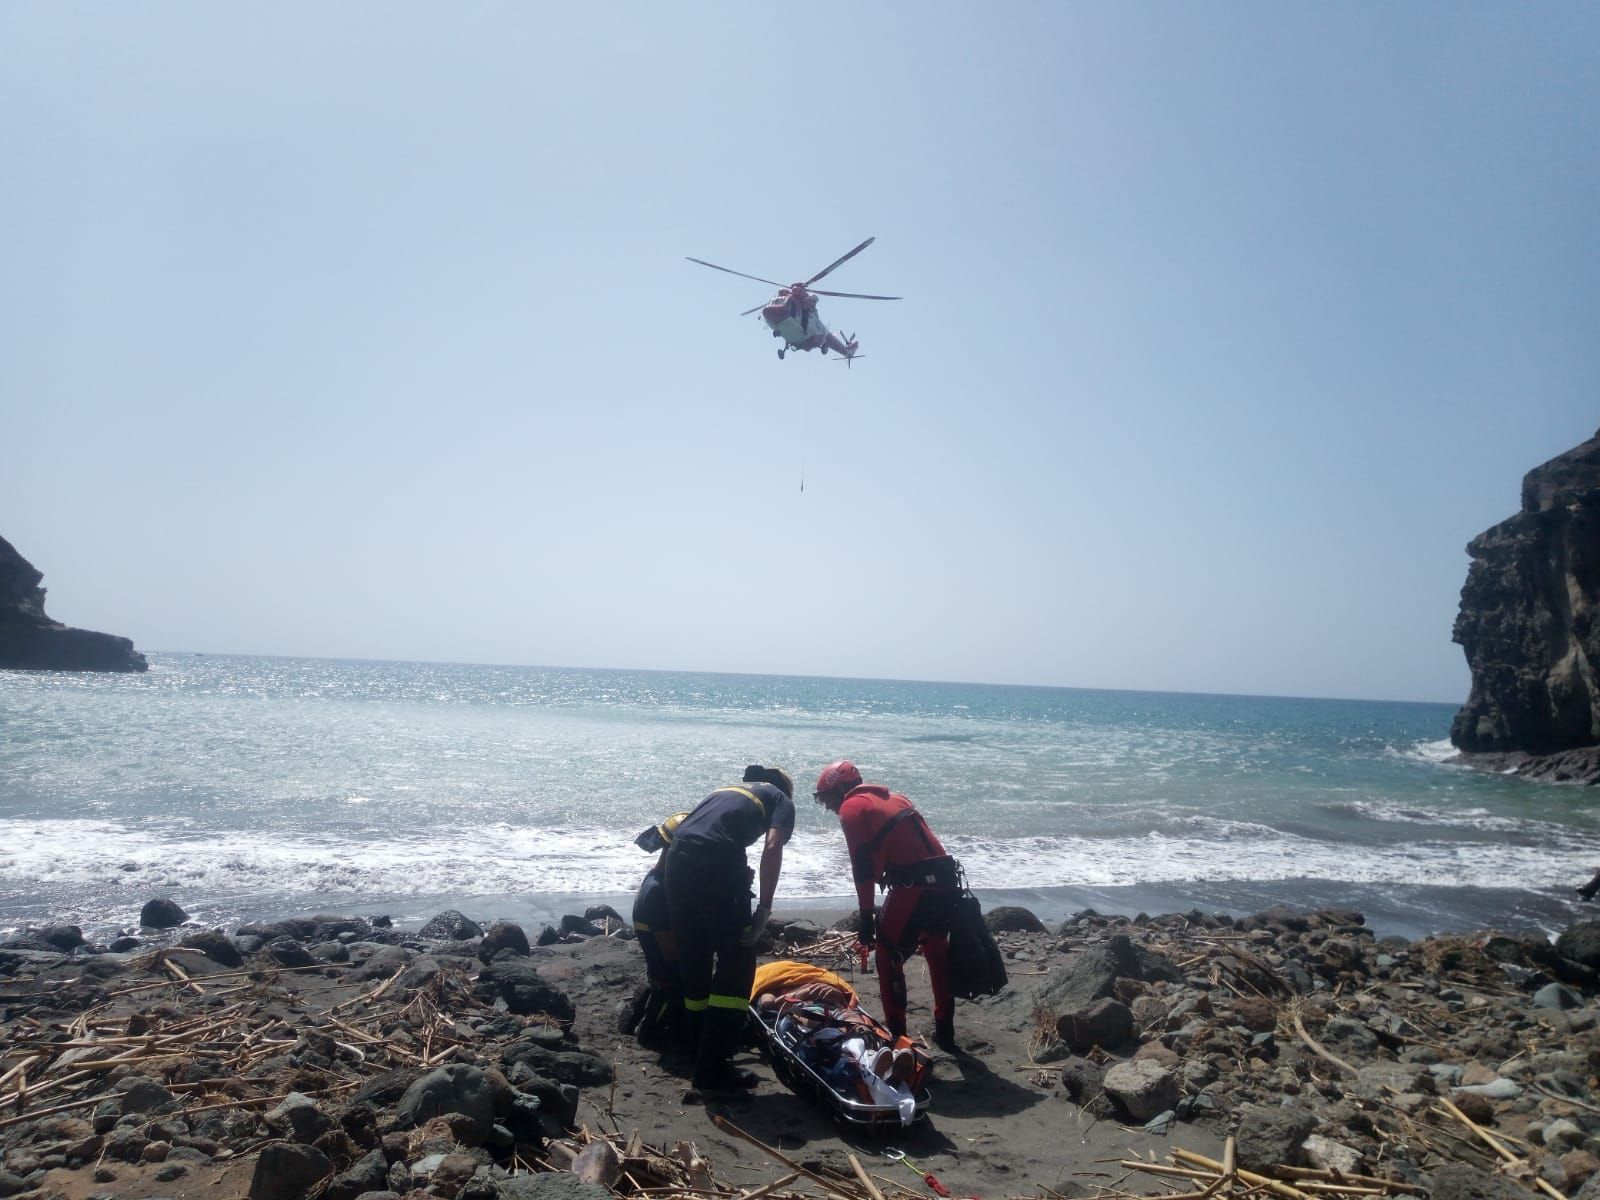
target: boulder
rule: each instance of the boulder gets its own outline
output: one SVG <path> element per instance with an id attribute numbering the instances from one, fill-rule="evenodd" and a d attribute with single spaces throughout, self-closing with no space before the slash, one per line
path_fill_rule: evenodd
<path id="1" fill-rule="evenodd" d="M 298 1092 L 292 1092 L 265 1116 L 268 1125 L 296 1142 L 309 1145 L 333 1127 L 333 1120 L 319 1108 L 314 1100 Z"/>
<path id="2" fill-rule="evenodd" d="M 249 1200 L 303 1200 L 315 1184 L 333 1173 L 333 1163 L 323 1152 L 313 1147 L 289 1142 L 271 1142 L 260 1151 L 250 1186 Z"/>
<path id="3" fill-rule="evenodd" d="M 330 1180 L 323 1193 L 323 1200 L 354 1200 L 365 1193 L 377 1192 L 385 1189 L 387 1184 L 388 1164 L 384 1151 L 380 1148 L 372 1150 L 344 1172 Z"/>
<path id="4" fill-rule="evenodd" d="M 244 963 L 243 955 L 221 929 L 187 932 L 177 943 L 180 947 L 196 949 L 218 964 L 232 968 L 242 967 Z"/>
<path id="5" fill-rule="evenodd" d="M 1038 993 L 1039 1002 L 1058 1014 L 1082 1010 L 1095 1001 L 1113 996 L 1117 979 L 1126 978 L 1150 982 L 1159 981 L 1182 983 L 1182 974 L 1174 964 L 1163 956 L 1137 946 L 1125 934 L 1115 934 L 1102 946 L 1091 946 L 1070 955 L 1065 963 L 1051 971 Z"/>
<path id="6" fill-rule="evenodd" d="M 174 1094 L 151 1077 L 134 1075 L 125 1077 L 114 1084 L 114 1090 L 120 1094 L 122 1114 L 154 1112 L 174 1102 Z"/>
<path id="7" fill-rule="evenodd" d="M 1318 1124 L 1317 1116 L 1305 1109 L 1290 1104 L 1277 1107 L 1247 1103 L 1241 1107 L 1239 1126 L 1236 1136 L 1237 1158 L 1239 1166 L 1256 1171 L 1269 1171 L 1279 1166 L 1299 1166 L 1305 1163 L 1304 1142 Z"/>
<path id="8" fill-rule="evenodd" d="M 54 925 L 45 927 L 37 933 L 40 940 L 57 950 L 69 952 L 86 944 L 80 927 L 73 925 Z"/>
<path id="9" fill-rule="evenodd" d="M 984 913 L 984 921 L 991 933 L 1014 932 L 1047 932 L 1045 925 L 1028 909 L 1016 906 L 997 906 Z"/>
<path id="10" fill-rule="evenodd" d="M 455 1064 L 432 1071 L 418 1079 L 407 1089 L 396 1108 L 396 1118 L 403 1127 L 422 1125 L 431 1118 L 451 1114 L 459 1114 L 467 1118 L 470 1124 L 463 1142 L 470 1145 L 480 1145 L 490 1137 L 495 1120 L 495 1087 L 485 1071 L 473 1066 Z"/>
<path id="11" fill-rule="evenodd" d="M 506 922 L 498 922 L 491 925 L 484 933 L 477 950 L 478 957 L 485 964 L 492 963 L 501 950 L 510 950 L 520 956 L 527 956 L 530 952 L 530 945 L 525 931 L 517 924 Z"/>
<path id="12" fill-rule="evenodd" d="M 1563 930 L 1555 942 L 1555 950 L 1560 956 L 1592 969 L 1600 969 L 1600 921 L 1593 920 L 1576 923 Z"/>
<path id="13" fill-rule="evenodd" d="M 585 1087 L 606 1085 L 613 1080 L 614 1072 L 610 1064 L 593 1055 L 578 1051 L 554 1051 L 529 1039 L 519 1039 L 502 1050 L 502 1060 L 509 1069 L 522 1063 L 535 1073 L 562 1083 Z"/>
<path id="14" fill-rule="evenodd" d="M 1068 1063 L 1062 1070 L 1062 1084 L 1066 1093 L 1073 1102 L 1081 1106 L 1086 1106 L 1103 1092 L 1106 1069 L 1087 1059 L 1077 1059 Z"/>
<path id="15" fill-rule="evenodd" d="M 1363 1157 L 1360 1152 L 1349 1146 L 1318 1134 L 1312 1133 L 1303 1141 L 1302 1147 L 1309 1165 L 1313 1168 L 1338 1172 L 1346 1175 L 1360 1172 L 1364 1169 Z"/>
<path id="16" fill-rule="evenodd" d="M 1095 1001 L 1082 1009 L 1060 1015 L 1057 1021 L 1058 1036 L 1071 1049 L 1081 1052 L 1097 1046 L 1104 1048 L 1115 1047 L 1132 1039 L 1135 1033 L 1135 1023 L 1131 1009 L 1120 1001 L 1108 998 Z"/>
<path id="17" fill-rule="evenodd" d="M 1529 1192 L 1504 1176 L 1487 1172 L 1465 1163 L 1452 1162 L 1432 1172 L 1431 1200 L 1527 1200 Z"/>
<path id="18" fill-rule="evenodd" d="M 394 974 L 397 969 L 410 963 L 413 957 L 413 952 L 401 946 L 379 946 L 366 957 L 360 966 L 349 972 L 349 978 L 357 982 L 386 978 Z"/>
<path id="19" fill-rule="evenodd" d="M 1117 1107 L 1133 1121 L 1145 1122 L 1175 1107 L 1182 1095 L 1181 1089 L 1168 1068 L 1151 1059 L 1135 1059 L 1114 1064 L 1106 1071 L 1103 1081 L 1103 1089 Z"/>
<path id="20" fill-rule="evenodd" d="M 520 1015 L 543 1014 L 570 1021 L 576 1014 L 571 999 L 563 992 L 542 978 L 531 962 L 523 960 L 502 961 L 484 967 L 474 986 L 475 995 L 491 1004 L 502 999 L 511 1012 Z"/>
<path id="21" fill-rule="evenodd" d="M 602 936 L 604 931 L 600 927 L 586 918 L 571 914 L 567 914 L 562 917 L 559 924 L 559 931 L 562 935 L 577 934 L 586 937 Z"/>
<path id="22" fill-rule="evenodd" d="M 571 1167 L 571 1172 L 581 1180 L 599 1185 L 609 1190 L 619 1181 L 622 1171 L 622 1164 L 614 1147 L 603 1137 L 589 1143 L 578 1155 Z"/>
<path id="23" fill-rule="evenodd" d="M 278 965 L 291 968 L 302 968 L 316 965 L 315 961 L 306 949 L 292 937 L 282 936 L 272 940 L 264 948 L 264 952 Z"/>
<path id="24" fill-rule="evenodd" d="M 483 930 L 477 924 L 456 910 L 446 910 L 431 918 L 418 932 L 418 936 L 425 939 L 440 941 L 459 941 L 482 936 Z"/>
<path id="25" fill-rule="evenodd" d="M 188 915 L 176 902 L 166 898 L 153 898 L 143 905 L 140 915 L 140 926 L 147 928 L 163 929 L 179 926 L 188 919 Z"/>

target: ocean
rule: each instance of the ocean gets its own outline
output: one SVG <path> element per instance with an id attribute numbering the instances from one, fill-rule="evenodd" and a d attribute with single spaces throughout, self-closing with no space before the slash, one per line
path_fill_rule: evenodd
<path id="1" fill-rule="evenodd" d="M 987 905 L 1021 904 L 1049 922 L 1077 913 L 1254 912 L 1275 903 L 1361 910 L 1379 936 L 1482 929 L 1550 933 L 1597 912 L 1572 895 L 1600 863 L 1600 809 L 1594 792 L 1475 772 L 1448 762 L 1452 705 L 1129 692 L 927 682 L 158 654 L 145 675 L 0 672 L 0 932 L 53 920 L 79 924 L 93 938 L 134 926 L 145 899 L 172 896 L 199 922 L 222 925 L 329 910 L 420 921 L 445 908 L 534 925 L 603 901 L 625 914 L 650 857 L 633 845 L 635 834 L 761 762 L 784 766 L 797 780 L 798 819 L 778 888 L 778 914 L 854 907 L 837 821 L 808 799 L 818 768 L 841 756 L 916 802 Z"/>

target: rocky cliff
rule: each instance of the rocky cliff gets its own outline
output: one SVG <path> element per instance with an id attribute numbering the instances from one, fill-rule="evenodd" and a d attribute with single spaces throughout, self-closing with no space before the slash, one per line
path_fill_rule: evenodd
<path id="1" fill-rule="evenodd" d="M 1600 762 L 1600 435 L 1530 471 L 1523 481 L 1521 511 L 1477 536 L 1467 547 L 1471 562 L 1452 638 L 1464 648 L 1472 674 L 1471 695 L 1452 723 L 1451 741 L 1464 752 L 1513 755 L 1512 766 L 1525 772 L 1573 778 L 1593 775 L 1592 765 Z M 1528 757 L 1555 760 L 1541 765 Z"/>
<path id="2" fill-rule="evenodd" d="M 22 557 L 8 541 L 0 537 L 0 668 L 136 672 L 147 670 L 146 658 L 135 650 L 130 639 L 107 634 L 68 627 L 50 619 L 45 612 L 41 573 Z"/>

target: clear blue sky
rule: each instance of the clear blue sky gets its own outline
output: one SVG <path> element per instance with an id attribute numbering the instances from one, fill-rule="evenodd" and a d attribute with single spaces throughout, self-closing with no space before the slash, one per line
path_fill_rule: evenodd
<path id="1" fill-rule="evenodd" d="M 1472 535 L 1516 511 L 1521 475 L 1600 426 L 1600 7 L 1576 4 L 693 4 L 81 4 L 0 2 L 0 532 L 45 573 L 54 618 L 132 636 L 142 649 L 841 675 L 1462 701 L 1469 676 L 1450 635 Z M 781 361 L 750 308 L 768 289 L 684 262 L 689 254 L 777 280 L 809 275 L 870 234 L 878 243 L 829 279 L 832 287 L 905 296 L 899 303 L 824 300 L 822 318 L 863 342 L 853 371 L 811 353 Z"/>

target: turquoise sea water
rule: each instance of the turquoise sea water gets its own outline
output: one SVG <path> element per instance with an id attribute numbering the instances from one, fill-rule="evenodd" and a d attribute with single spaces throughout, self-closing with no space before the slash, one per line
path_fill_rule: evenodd
<path id="1" fill-rule="evenodd" d="M 1357 907 L 1383 933 L 1475 928 L 1551 930 L 1586 912 L 1569 897 L 1600 861 L 1600 827 L 1593 792 L 1480 774 L 1447 763 L 1450 705 L 1165 694 L 908 682 L 154 654 L 146 676 L 0 672 L 0 928 L 59 918 L 102 932 L 130 923 L 150 895 L 172 895 L 198 919 L 217 922 L 330 909 L 423 918 L 442 907 L 535 921 L 599 898 L 624 906 L 649 860 L 631 842 L 637 832 L 761 761 L 788 767 L 806 795 L 821 764 L 843 756 L 918 803 L 987 903 L 1021 902 L 1050 920 L 1078 911 L 1252 911 L 1274 902 Z M 777 909 L 850 906 L 843 844 L 832 818 L 803 798 Z"/>

